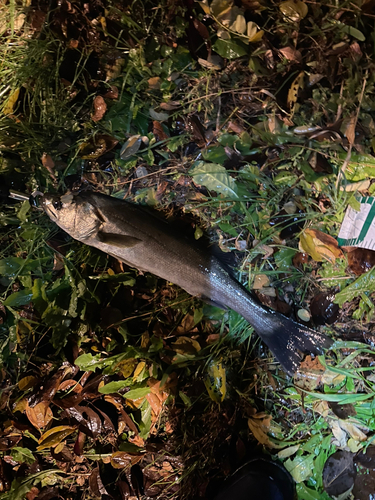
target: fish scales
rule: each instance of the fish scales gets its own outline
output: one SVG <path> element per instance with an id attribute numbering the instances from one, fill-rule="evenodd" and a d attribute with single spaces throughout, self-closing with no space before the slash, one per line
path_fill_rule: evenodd
<path id="1" fill-rule="evenodd" d="M 261 305 L 253 296 L 233 275 L 230 269 L 216 255 L 202 249 L 195 240 L 176 234 L 166 221 L 137 205 L 99 193 L 87 192 L 82 194 L 58 196 L 46 194 L 42 197 L 42 206 L 49 217 L 71 236 L 81 242 L 94 247 L 137 269 L 154 274 L 181 287 L 191 295 L 200 297 L 223 308 L 230 308 L 242 315 L 254 328 L 256 332 L 267 345 L 287 372 L 292 373 L 298 368 L 301 358 L 299 351 L 321 354 L 324 347 L 329 347 L 331 341 L 325 335 L 299 324 L 288 318 Z"/>

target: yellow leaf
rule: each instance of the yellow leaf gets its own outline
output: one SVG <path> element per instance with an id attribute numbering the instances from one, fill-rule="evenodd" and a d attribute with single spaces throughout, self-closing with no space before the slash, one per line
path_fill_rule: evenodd
<path id="1" fill-rule="evenodd" d="M 39 440 L 39 445 L 37 448 L 38 451 L 51 447 L 55 447 L 57 445 L 69 435 L 76 431 L 76 427 L 68 426 L 58 426 L 49 430 L 43 434 Z"/>
<path id="2" fill-rule="evenodd" d="M 218 403 L 222 402 L 225 398 L 226 394 L 226 370 L 221 361 L 212 361 L 208 366 L 206 376 L 204 380 L 205 385 L 210 397 L 214 402 Z"/>
<path id="3" fill-rule="evenodd" d="M 19 95 L 20 89 L 18 88 L 10 95 L 6 104 L 3 109 L 4 116 L 5 115 L 12 114 L 14 111 L 15 105 L 18 99 Z"/>
<path id="4" fill-rule="evenodd" d="M 264 33 L 264 31 L 259 29 L 258 27 L 254 22 L 250 21 L 247 24 L 247 35 L 251 43 L 255 43 L 261 39 Z"/>
<path id="5" fill-rule="evenodd" d="M 304 84 L 304 73 L 302 70 L 293 81 L 291 86 L 288 92 L 287 100 L 287 104 L 289 108 L 291 116 L 293 116 L 295 110 L 296 104 L 298 97 L 298 93 L 300 88 L 303 88 Z"/>
<path id="6" fill-rule="evenodd" d="M 208 15 L 210 14 L 210 8 L 205 2 L 201 1 L 198 2 L 205 14 Z"/>
<path id="7" fill-rule="evenodd" d="M 138 377 L 144 369 L 146 365 L 146 364 L 143 360 L 141 363 L 140 361 L 135 369 L 133 377 L 133 381 L 136 381 Z"/>
<path id="8" fill-rule="evenodd" d="M 213 1 L 210 6 L 210 9 L 212 13 L 215 17 L 223 16 L 227 11 L 231 9 L 232 3 L 231 1 L 225 0 L 213 0 Z"/>
<path id="9" fill-rule="evenodd" d="M 339 249 L 337 241 L 331 236 L 318 230 L 312 229 L 307 229 L 301 234 L 299 245 L 301 250 L 309 254 L 315 261 L 319 262 L 325 260 L 334 263 L 337 258 L 341 258 L 343 255 L 342 251 Z"/>
<path id="10" fill-rule="evenodd" d="M 53 418 L 53 414 L 48 401 L 43 401 L 33 406 L 35 407 L 26 406 L 26 414 L 29 420 L 33 426 L 39 430 L 47 426 L 52 419 Z"/>
<path id="11" fill-rule="evenodd" d="M 32 387 L 36 384 L 37 380 L 36 377 L 32 376 L 26 376 L 19 380 L 18 385 L 19 389 L 22 391 L 24 391 Z"/>
<path id="12" fill-rule="evenodd" d="M 289 0 L 282 2 L 279 6 L 280 10 L 284 16 L 295 22 L 298 22 L 306 16 L 308 12 L 308 8 L 306 4 L 300 0 Z"/>
<path id="13" fill-rule="evenodd" d="M 270 431 L 270 427 L 272 416 L 264 413 L 258 413 L 248 419 L 248 426 L 254 437 L 260 444 L 267 446 L 271 448 L 275 448 L 276 446 L 270 440 L 268 436 L 268 432 Z"/>
<path id="14" fill-rule="evenodd" d="M 119 370 L 124 378 L 128 378 L 133 373 L 134 369 L 137 364 L 136 360 L 134 358 L 130 358 L 130 359 L 123 360 L 118 363 L 115 367 L 117 372 Z"/>

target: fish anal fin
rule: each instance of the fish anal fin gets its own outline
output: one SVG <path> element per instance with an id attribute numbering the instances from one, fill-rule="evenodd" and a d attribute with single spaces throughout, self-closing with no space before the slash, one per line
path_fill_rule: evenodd
<path id="1" fill-rule="evenodd" d="M 100 230 L 97 234 L 99 241 L 105 244 L 122 248 L 130 248 L 135 246 L 142 241 L 138 238 L 127 235 L 112 233 L 106 233 Z"/>

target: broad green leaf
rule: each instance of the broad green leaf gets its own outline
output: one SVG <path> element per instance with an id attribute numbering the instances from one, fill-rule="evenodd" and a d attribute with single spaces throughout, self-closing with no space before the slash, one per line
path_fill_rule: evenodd
<path id="1" fill-rule="evenodd" d="M 296 488 L 299 500 L 322 500 L 322 496 L 319 492 L 307 487 L 304 483 L 300 483 L 296 485 Z"/>
<path id="2" fill-rule="evenodd" d="M 18 307 L 29 304 L 31 302 L 33 295 L 32 290 L 31 292 L 28 288 L 23 290 L 19 291 L 12 294 L 8 296 L 6 300 L 2 303 L 6 306 L 13 307 Z"/>
<path id="3" fill-rule="evenodd" d="M 345 172 L 346 179 L 353 182 L 357 182 L 362 180 L 371 179 L 375 178 L 375 158 L 370 155 L 352 153 L 351 156 L 350 161 Z M 344 161 L 347 153 L 340 153 L 339 156 L 340 160 Z"/>
<path id="4" fill-rule="evenodd" d="M 148 387 L 138 387 L 140 388 L 132 389 L 123 395 L 125 399 L 131 399 L 133 400 L 141 398 L 145 396 L 150 393 L 150 388 Z"/>
<path id="5" fill-rule="evenodd" d="M 279 271 L 290 271 L 290 270 L 293 265 L 292 261 L 297 251 L 293 249 L 289 248 L 282 248 L 277 252 L 274 254 L 275 262 Z"/>
<path id="6" fill-rule="evenodd" d="M 102 361 L 103 361 L 103 366 L 104 366 L 107 359 L 102 359 L 102 356 L 99 354 L 94 355 L 94 356 L 90 353 L 85 353 L 87 354 L 83 354 L 76 358 L 75 363 L 81 370 L 92 370 L 94 365 L 98 366 L 98 364 Z"/>
<path id="7" fill-rule="evenodd" d="M 13 277 L 17 275 L 21 268 L 25 263 L 25 260 L 17 257 L 8 257 L 10 258 L 0 260 L 0 275 L 6 276 L 9 277 Z"/>
<path id="8" fill-rule="evenodd" d="M 152 421 L 151 415 L 152 411 L 152 409 L 150 405 L 147 400 L 145 400 L 141 407 L 141 421 L 139 424 L 140 433 L 140 437 L 146 440 L 150 432 Z"/>
<path id="9" fill-rule="evenodd" d="M 17 462 L 22 463 L 24 463 L 30 465 L 35 462 L 35 458 L 33 454 L 28 448 L 18 447 L 17 446 L 12 448 L 11 453 L 12 458 Z"/>
<path id="10" fill-rule="evenodd" d="M 238 199 L 236 181 L 229 175 L 224 167 L 218 164 L 199 161 L 195 165 L 189 172 L 196 184 L 205 186 L 208 189 L 223 195 L 228 198 L 233 199 Z"/>
<path id="11" fill-rule="evenodd" d="M 341 307 L 346 302 L 350 302 L 355 298 L 366 292 L 371 292 L 375 291 L 375 266 L 370 271 L 360 276 L 353 282 L 336 295 L 334 302 L 337 303 Z"/>
<path id="12" fill-rule="evenodd" d="M 340 22 L 336 22 L 338 23 L 334 23 L 339 27 L 339 30 L 353 37 L 362 42 L 366 40 L 366 38 L 364 34 L 359 30 L 353 27 Z"/>
<path id="13" fill-rule="evenodd" d="M 228 40 L 218 39 L 213 46 L 213 48 L 221 57 L 229 59 L 233 59 L 244 56 L 248 53 L 248 48 L 241 42 L 230 39 Z"/>
<path id="14" fill-rule="evenodd" d="M 102 387 L 101 387 L 97 390 L 102 394 L 110 394 L 115 393 L 125 388 L 125 387 L 129 387 L 129 381 L 127 380 L 122 380 L 118 381 L 114 381 L 110 382 Z"/>
<path id="15" fill-rule="evenodd" d="M 228 159 L 228 157 L 223 146 L 217 145 L 213 145 L 202 151 L 202 156 L 204 160 L 221 164 L 222 163 Z"/>
<path id="16" fill-rule="evenodd" d="M 314 455 L 311 454 L 305 457 L 301 456 L 298 456 L 292 460 L 289 459 L 283 463 L 285 467 L 292 476 L 296 483 L 300 483 L 306 479 L 311 476 L 314 464 Z"/>

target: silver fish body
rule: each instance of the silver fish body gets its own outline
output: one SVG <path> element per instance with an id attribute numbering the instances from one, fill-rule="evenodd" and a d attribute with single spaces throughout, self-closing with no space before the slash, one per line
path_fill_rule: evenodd
<path id="1" fill-rule="evenodd" d="M 203 250 L 195 241 L 180 235 L 176 236 L 166 221 L 137 205 L 98 193 L 87 192 L 75 195 L 65 195 L 61 197 L 47 194 L 42 197 L 42 205 L 45 211 L 54 222 L 75 239 L 100 250 L 135 268 L 152 273 L 168 281 L 178 285 L 192 295 L 200 297 L 223 308 L 231 308 L 240 314 L 247 320 L 270 349 L 286 371 L 292 374 L 298 367 L 301 359 L 299 351 L 321 353 L 323 347 L 328 347 L 331 341 L 323 334 L 298 324 L 282 315 L 263 307 L 253 297 L 235 278 L 229 268 L 215 255 Z"/>

